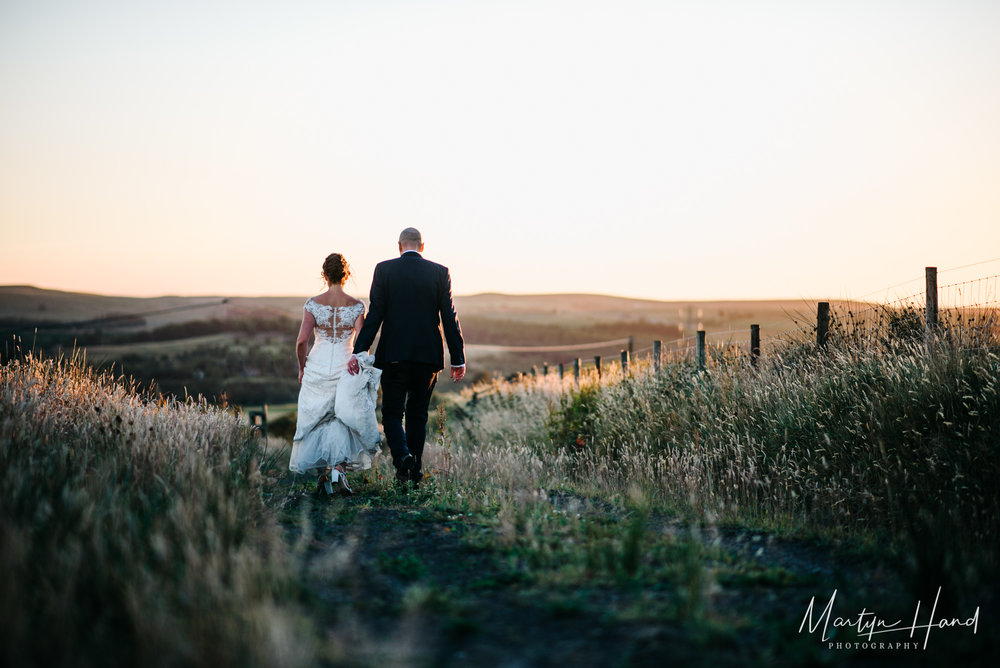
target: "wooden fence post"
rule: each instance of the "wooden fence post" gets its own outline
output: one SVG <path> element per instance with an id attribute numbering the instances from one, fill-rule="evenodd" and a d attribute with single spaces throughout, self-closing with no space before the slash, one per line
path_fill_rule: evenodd
<path id="1" fill-rule="evenodd" d="M 706 334 L 705 330 L 697 330 L 697 359 L 699 371 L 704 370 L 706 363 Z"/>
<path id="2" fill-rule="evenodd" d="M 263 404 L 260 411 L 251 410 L 248 413 L 249 422 L 254 431 L 261 434 L 265 440 L 267 439 L 268 427 L 268 404 Z"/>
<path id="3" fill-rule="evenodd" d="M 634 336 L 630 335 L 628 338 L 628 342 L 627 351 L 630 355 L 634 352 Z"/>
<path id="4" fill-rule="evenodd" d="M 565 364 L 560 362 L 558 365 L 558 376 L 560 380 L 563 380 L 565 371 L 564 365 Z"/>
<path id="5" fill-rule="evenodd" d="M 751 324 L 750 328 L 750 359 L 752 366 L 756 366 L 760 356 L 760 328 L 759 324 Z"/>
<path id="6" fill-rule="evenodd" d="M 547 376 L 549 371 L 549 367 L 547 363 L 543 363 L 542 376 Z"/>
<path id="7" fill-rule="evenodd" d="M 576 358 L 574 361 L 574 378 L 577 383 L 580 379 L 581 367 L 582 365 L 581 358 Z"/>
<path id="8" fill-rule="evenodd" d="M 937 277 L 937 271 L 936 267 L 925 267 L 926 283 L 926 290 L 925 299 L 926 305 L 925 330 L 929 341 L 933 336 L 937 328 L 938 322 L 938 300 Z"/>
<path id="9" fill-rule="evenodd" d="M 621 350 L 621 361 L 623 378 L 627 376 L 629 371 L 630 350 Z"/>
<path id="10" fill-rule="evenodd" d="M 597 374 L 598 379 L 600 379 L 602 374 L 601 363 L 601 356 L 594 356 L 594 362 Z"/>
<path id="11" fill-rule="evenodd" d="M 817 309 L 817 347 L 825 347 L 828 339 L 829 326 L 830 306 L 830 302 L 819 302 Z"/>
<path id="12" fill-rule="evenodd" d="M 660 370 L 662 350 L 662 344 L 661 340 L 654 340 L 653 345 L 653 356 L 654 370 L 657 374 Z"/>

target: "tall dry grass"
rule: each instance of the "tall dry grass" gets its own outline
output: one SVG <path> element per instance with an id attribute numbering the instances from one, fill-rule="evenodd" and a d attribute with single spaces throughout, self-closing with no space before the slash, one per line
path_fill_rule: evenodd
<path id="1" fill-rule="evenodd" d="M 806 334 L 772 347 L 756 367 L 730 349 L 713 350 L 706 371 L 698 371 L 692 362 L 668 364 L 657 374 L 647 363 L 635 364 L 627 379 L 618 371 L 584 378 L 581 383 L 551 376 L 494 383 L 469 390 L 452 412 L 458 415 L 455 441 L 466 446 L 463 465 L 494 470 L 503 490 L 569 484 L 580 492 L 614 500 L 636 488 L 662 506 L 718 521 L 773 527 L 878 543 L 897 556 L 915 587 L 924 581 L 967 593 L 997 577 L 1000 499 L 994 492 L 1000 472 L 1000 341 L 995 330 L 961 331 L 962 322 L 945 320 L 940 336 L 927 343 L 920 328 L 906 328 L 907 314 L 887 313 L 878 322 L 866 321 L 864 335 L 845 313 L 836 321 L 829 345 L 820 351 Z"/>
<path id="2" fill-rule="evenodd" d="M 0 366 L 0 643 L 4 665 L 152 665 L 297 665 L 312 662 L 312 630 L 286 602 L 294 591 L 282 541 L 262 502 L 259 466 L 266 455 L 259 440 L 241 426 L 233 415 L 200 401 L 178 402 L 145 398 L 125 381 L 88 370 L 77 360 L 39 360 L 29 356 Z"/>

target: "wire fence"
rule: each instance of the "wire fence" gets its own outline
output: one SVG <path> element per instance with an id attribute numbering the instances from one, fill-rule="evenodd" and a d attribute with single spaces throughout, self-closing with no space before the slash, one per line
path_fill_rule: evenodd
<path id="1" fill-rule="evenodd" d="M 1000 296 L 997 291 L 1000 286 L 1000 273 L 977 279 L 955 283 L 939 287 L 939 303 L 944 307 L 939 307 L 941 327 L 953 337 L 959 337 L 959 342 L 966 347 L 987 347 L 995 343 L 1000 337 Z"/>
<path id="2" fill-rule="evenodd" d="M 711 359 L 744 357 L 754 364 L 766 350 L 815 336 L 817 346 L 825 346 L 830 340 L 870 347 L 890 345 L 894 342 L 920 340 L 939 335 L 964 348 L 995 348 L 1000 345 L 1000 274 L 992 274 L 937 286 L 937 275 L 1000 261 L 996 258 L 938 272 L 934 267 L 925 268 L 925 288 L 881 301 L 840 300 L 831 311 L 829 302 L 817 302 L 817 318 L 814 323 L 791 319 L 752 326 L 745 332 L 731 330 L 703 331 L 669 340 L 660 340 L 637 350 L 632 349 L 632 337 L 599 342 L 553 346 L 468 346 L 480 350 L 529 353 L 602 351 L 611 355 L 578 356 L 569 364 L 544 364 L 513 376 L 544 375 L 556 368 L 561 376 L 572 372 L 578 379 L 582 373 L 628 373 L 630 365 L 639 360 L 647 360 L 657 369 L 661 364 L 694 362 L 702 369 Z M 888 294 L 891 290 L 915 282 L 911 280 L 865 295 Z M 629 346 L 612 352 L 608 348 L 625 344 Z M 789 331 L 789 321 L 798 325 Z"/>

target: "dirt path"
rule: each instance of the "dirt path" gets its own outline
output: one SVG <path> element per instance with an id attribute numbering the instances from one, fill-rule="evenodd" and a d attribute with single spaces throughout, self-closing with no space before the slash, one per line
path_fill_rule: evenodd
<path id="1" fill-rule="evenodd" d="M 625 624 L 604 619 L 593 611 L 600 608 L 602 596 L 621 597 L 617 592 L 594 592 L 578 610 L 551 604 L 525 591 L 498 567 L 491 555 L 463 546 L 461 523 L 424 521 L 403 507 L 359 511 L 347 531 L 320 531 L 308 548 L 308 569 L 324 614 L 323 623 L 336 632 L 349 634 L 342 639 L 348 649 L 353 643 L 364 649 L 362 658 L 376 662 L 387 659 L 417 665 L 591 666 L 654 665 L 669 657 L 689 665 L 702 649 L 684 640 L 682 629 L 647 624 Z M 721 665 L 748 665 L 746 660 Z"/>
<path id="2" fill-rule="evenodd" d="M 310 592 L 307 601 L 331 648 L 324 653 L 326 665 L 515 666 L 798 665 L 817 662 L 832 665 L 905 665 L 911 660 L 900 653 L 838 654 L 823 651 L 816 639 L 796 633 L 811 595 L 826 601 L 834 582 L 864 582 L 868 593 L 884 589 L 878 564 L 846 562 L 817 544 L 734 528 L 693 532 L 720 559 L 756 573 L 742 582 L 736 577 L 714 586 L 709 614 L 695 623 L 663 614 L 660 603 L 678 595 L 672 589 L 598 585 L 570 589 L 541 586 L 519 576 L 497 551 L 480 548 L 468 536 L 483 529 L 479 520 L 408 505 L 405 499 L 376 498 L 359 485 L 355 496 L 321 503 L 303 491 L 288 493 L 280 510 L 287 537 L 300 556 Z M 651 531 L 693 533 L 673 518 L 649 517 Z"/>

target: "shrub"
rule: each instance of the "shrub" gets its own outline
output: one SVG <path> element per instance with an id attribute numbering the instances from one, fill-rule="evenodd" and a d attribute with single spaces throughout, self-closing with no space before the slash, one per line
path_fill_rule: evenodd
<path id="1" fill-rule="evenodd" d="M 558 447 L 584 448 L 588 443 L 593 445 L 597 427 L 596 421 L 598 405 L 601 394 L 600 385 L 596 382 L 586 382 L 579 386 L 567 389 L 559 398 L 559 402 L 550 413 L 547 420 L 549 437 Z"/>

